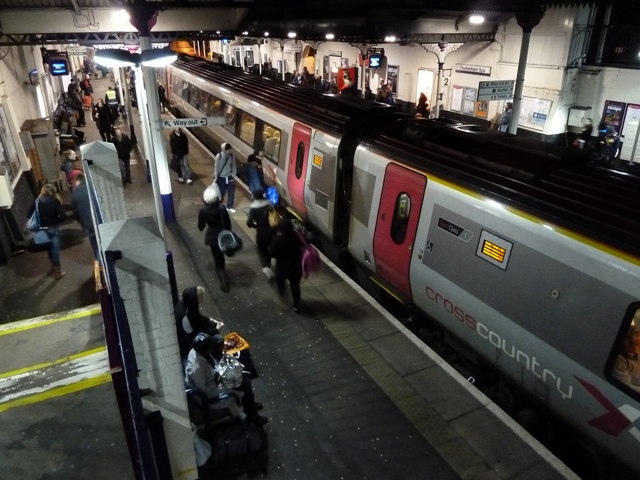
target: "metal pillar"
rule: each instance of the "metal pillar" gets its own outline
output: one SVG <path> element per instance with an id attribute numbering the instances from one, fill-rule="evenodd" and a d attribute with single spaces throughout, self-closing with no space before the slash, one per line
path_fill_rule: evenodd
<path id="1" fill-rule="evenodd" d="M 522 97 L 529 46 L 532 29 L 538 24 L 544 15 L 543 7 L 541 11 L 520 13 L 516 14 L 516 19 L 523 32 L 520 54 L 514 90 L 514 95 L 511 118 L 508 132 L 512 134 L 516 134 Z"/>
<path id="2" fill-rule="evenodd" d="M 441 86 L 441 80 L 443 73 L 445 60 L 449 53 L 457 50 L 465 44 L 463 43 L 449 43 L 445 42 L 444 35 L 442 41 L 435 44 L 420 44 L 425 50 L 434 54 L 438 60 L 438 70 L 436 92 L 436 99 L 435 108 L 431 110 L 435 112 L 435 118 L 439 118 L 441 106 L 442 106 L 443 94 L 440 90 Z"/>

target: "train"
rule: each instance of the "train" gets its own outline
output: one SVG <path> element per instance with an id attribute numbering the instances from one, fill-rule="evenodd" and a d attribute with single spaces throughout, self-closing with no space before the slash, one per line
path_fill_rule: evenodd
<path id="1" fill-rule="evenodd" d="M 276 187 L 287 210 L 314 230 L 316 242 L 342 265 L 350 264 L 360 280 L 418 312 L 532 398 L 577 431 L 581 439 L 640 475 L 640 466 L 635 460 L 640 451 L 640 393 L 611 375 L 628 330 L 640 325 L 640 177 L 603 166 L 591 152 L 568 148 L 487 129 L 480 125 L 444 119 L 416 119 L 389 106 L 342 95 L 327 95 L 196 58 L 184 56 L 164 71 L 169 101 L 181 116 L 225 117 L 224 125 L 198 128 L 197 136 L 215 152 L 223 142 L 230 142 L 240 164 L 254 151 L 262 151 L 265 182 Z"/>

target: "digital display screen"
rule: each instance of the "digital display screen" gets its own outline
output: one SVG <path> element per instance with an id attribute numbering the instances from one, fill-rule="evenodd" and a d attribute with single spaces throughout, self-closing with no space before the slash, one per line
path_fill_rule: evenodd
<path id="1" fill-rule="evenodd" d="M 64 60 L 56 61 L 58 60 L 49 62 L 50 73 L 53 75 L 68 75 L 69 71 L 68 63 Z"/>
<path id="2" fill-rule="evenodd" d="M 503 270 L 506 270 L 513 247 L 513 243 L 507 240 L 485 230 L 482 230 L 477 248 L 476 255 L 486 261 Z"/>
<path id="3" fill-rule="evenodd" d="M 369 58 L 369 67 L 372 68 L 379 68 L 381 65 L 381 56 L 379 55 L 370 55 Z"/>
<path id="4" fill-rule="evenodd" d="M 482 247 L 482 253 L 488 256 L 501 263 L 503 263 L 505 259 L 506 249 L 503 248 L 489 241 L 485 240 Z"/>

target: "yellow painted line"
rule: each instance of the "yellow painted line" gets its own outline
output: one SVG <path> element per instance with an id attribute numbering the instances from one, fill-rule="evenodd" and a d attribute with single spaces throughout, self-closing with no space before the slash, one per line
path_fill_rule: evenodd
<path id="1" fill-rule="evenodd" d="M 68 361 L 84 357 L 106 350 L 106 346 L 104 346 L 71 355 L 49 362 L 42 363 L 0 374 L 0 378 L 4 378 L 31 371 L 67 362 Z"/>
<path id="2" fill-rule="evenodd" d="M 27 330 L 63 321 L 76 319 L 101 313 L 101 308 L 98 306 L 92 306 L 70 311 L 71 313 L 58 317 L 54 314 L 10 323 L 4 325 L 0 325 L 0 336 Z"/>
<path id="3" fill-rule="evenodd" d="M 179 472 L 178 473 L 178 478 L 184 478 L 185 476 L 194 472 L 197 472 L 197 467 L 195 467 Z"/>
<path id="4" fill-rule="evenodd" d="M 53 398 L 62 396 L 106 383 L 111 382 L 111 373 L 105 373 L 98 376 L 75 383 L 46 391 L 41 393 L 0 404 L 0 413 L 12 408 L 24 406 L 36 403 Z"/>

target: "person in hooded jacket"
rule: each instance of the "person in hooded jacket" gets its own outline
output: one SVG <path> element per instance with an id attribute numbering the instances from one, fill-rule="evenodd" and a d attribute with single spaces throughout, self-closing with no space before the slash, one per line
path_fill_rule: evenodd
<path id="1" fill-rule="evenodd" d="M 260 187 L 255 189 L 253 193 L 255 199 L 249 205 L 250 209 L 247 221 L 247 225 L 251 228 L 256 228 L 256 243 L 258 252 L 262 266 L 262 271 L 268 279 L 272 279 L 275 275 L 271 269 L 271 255 L 269 250 L 274 232 L 269 223 L 269 213 L 274 207 L 272 203 L 265 198 L 264 190 Z"/>
<path id="2" fill-rule="evenodd" d="M 48 255 L 52 263 L 52 268 L 50 273 L 57 281 L 67 274 L 61 270 L 60 257 L 60 225 L 66 218 L 66 214 L 58 197 L 57 190 L 55 186 L 46 182 L 41 189 L 39 197 L 34 202 L 27 214 L 27 218 L 31 217 L 37 207 L 40 221 L 40 227 L 46 231 L 51 241 L 51 245 L 48 249 Z"/>
<path id="3" fill-rule="evenodd" d="M 229 291 L 229 284 L 225 269 L 225 257 L 218 244 L 218 237 L 221 230 L 225 229 L 229 230 L 231 226 L 230 219 L 227 210 L 221 203 L 221 196 L 217 185 L 214 183 L 205 189 L 203 195 L 204 207 L 200 209 L 198 216 L 198 229 L 201 231 L 207 227 L 205 235 L 205 244 L 210 247 L 215 264 L 216 274 L 220 282 L 221 290 L 225 293 Z"/>
<path id="4" fill-rule="evenodd" d="M 218 185 L 221 197 L 222 198 L 228 193 L 226 205 L 228 211 L 235 213 L 235 209 L 233 208 L 235 193 L 235 177 L 237 174 L 237 167 L 235 158 L 232 152 L 232 146 L 228 143 L 223 143 L 221 147 L 221 152 L 215 156 L 214 175 L 214 182 Z"/>
<path id="5" fill-rule="evenodd" d="M 293 308 L 294 312 L 298 313 L 300 309 L 300 283 L 302 276 L 302 252 L 303 246 L 301 241 L 295 231 L 292 223 L 290 219 L 285 218 L 280 221 L 277 233 L 272 240 L 270 248 L 271 256 L 276 259 L 275 279 L 277 288 L 280 295 L 284 296 L 285 281 L 289 280 L 291 290 L 293 299 Z"/>
<path id="6" fill-rule="evenodd" d="M 182 299 L 174 306 L 174 313 L 181 357 L 186 356 L 191 348 L 193 340 L 198 333 L 204 332 L 210 335 L 215 335 L 219 333 L 219 328 L 224 324 L 206 316 L 201 313 L 199 306 L 204 296 L 205 290 L 203 286 L 192 286 L 184 289 L 182 293 Z"/>

